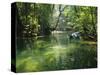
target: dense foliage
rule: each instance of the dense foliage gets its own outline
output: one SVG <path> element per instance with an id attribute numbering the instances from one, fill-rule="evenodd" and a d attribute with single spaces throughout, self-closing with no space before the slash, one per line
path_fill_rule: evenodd
<path id="1" fill-rule="evenodd" d="M 73 6 L 61 5 L 47 4 L 43 4 L 27 3 L 17 3 L 16 6 L 17 20 L 16 18 L 17 22 L 17 37 L 32 37 L 43 36 L 50 35 L 54 30 L 57 31 L 65 31 L 69 32 L 69 31 L 73 32 L 77 31 L 81 33 L 82 38 L 88 40 L 86 39 L 96 40 L 97 36 L 97 9 L 96 7 L 86 6 Z"/>

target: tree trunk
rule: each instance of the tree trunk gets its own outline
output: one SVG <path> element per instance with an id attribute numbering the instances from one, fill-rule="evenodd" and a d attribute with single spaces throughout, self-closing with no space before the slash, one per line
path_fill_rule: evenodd
<path id="1" fill-rule="evenodd" d="M 59 22 L 60 17 L 62 14 L 62 13 L 64 10 L 66 6 L 65 7 L 61 9 L 61 4 L 59 7 L 59 13 L 57 21 L 55 26 L 53 30 L 56 30 L 57 27 Z"/>

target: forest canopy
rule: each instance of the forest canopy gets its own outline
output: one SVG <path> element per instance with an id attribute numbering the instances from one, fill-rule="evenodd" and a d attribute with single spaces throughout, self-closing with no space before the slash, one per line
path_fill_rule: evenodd
<path id="1" fill-rule="evenodd" d="M 83 39 L 89 39 L 96 40 L 97 36 L 97 7 L 87 6 L 76 6 L 68 5 L 64 5 L 58 4 L 60 5 L 54 4 L 44 4 L 28 3 L 23 3 L 19 2 L 15 4 L 16 12 L 16 17 L 17 33 L 17 37 L 34 37 L 50 35 L 53 31 L 57 31 L 76 32 L 76 31 L 80 32 Z"/>

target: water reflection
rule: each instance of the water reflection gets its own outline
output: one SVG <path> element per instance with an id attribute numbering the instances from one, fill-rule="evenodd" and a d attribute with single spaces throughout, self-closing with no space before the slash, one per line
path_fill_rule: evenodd
<path id="1" fill-rule="evenodd" d="M 86 68 L 93 68 L 97 67 L 97 54 L 96 43 L 94 42 L 89 43 L 89 42 L 78 40 L 71 40 L 73 41 L 69 40 L 68 34 L 67 36 L 66 33 L 56 33 L 51 36 L 38 38 L 36 39 L 29 38 L 25 39 L 26 38 L 22 39 L 17 39 L 17 49 L 16 56 L 17 54 L 16 61 L 16 67 L 17 72 L 39 71 L 56 70 L 75 69 Z"/>

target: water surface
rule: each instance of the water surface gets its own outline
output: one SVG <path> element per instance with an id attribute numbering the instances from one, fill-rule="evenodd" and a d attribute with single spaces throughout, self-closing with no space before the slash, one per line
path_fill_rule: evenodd
<path id="1" fill-rule="evenodd" d="M 46 37 L 42 37 L 33 39 L 34 38 L 29 38 L 17 39 L 17 44 L 16 48 L 17 46 L 16 57 L 16 68 L 17 72 L 30 72 L 41 71 L 56 70 L 60 70 L 75 69 L 92 68 L 98 67 L 97 66 L 97 55 L 96 42 L 88 41 L 86 41 L 75 39 L 70 40 L 68 35 L 66 34 L 68 33 L 54 33 L 50 36 Z"/>

